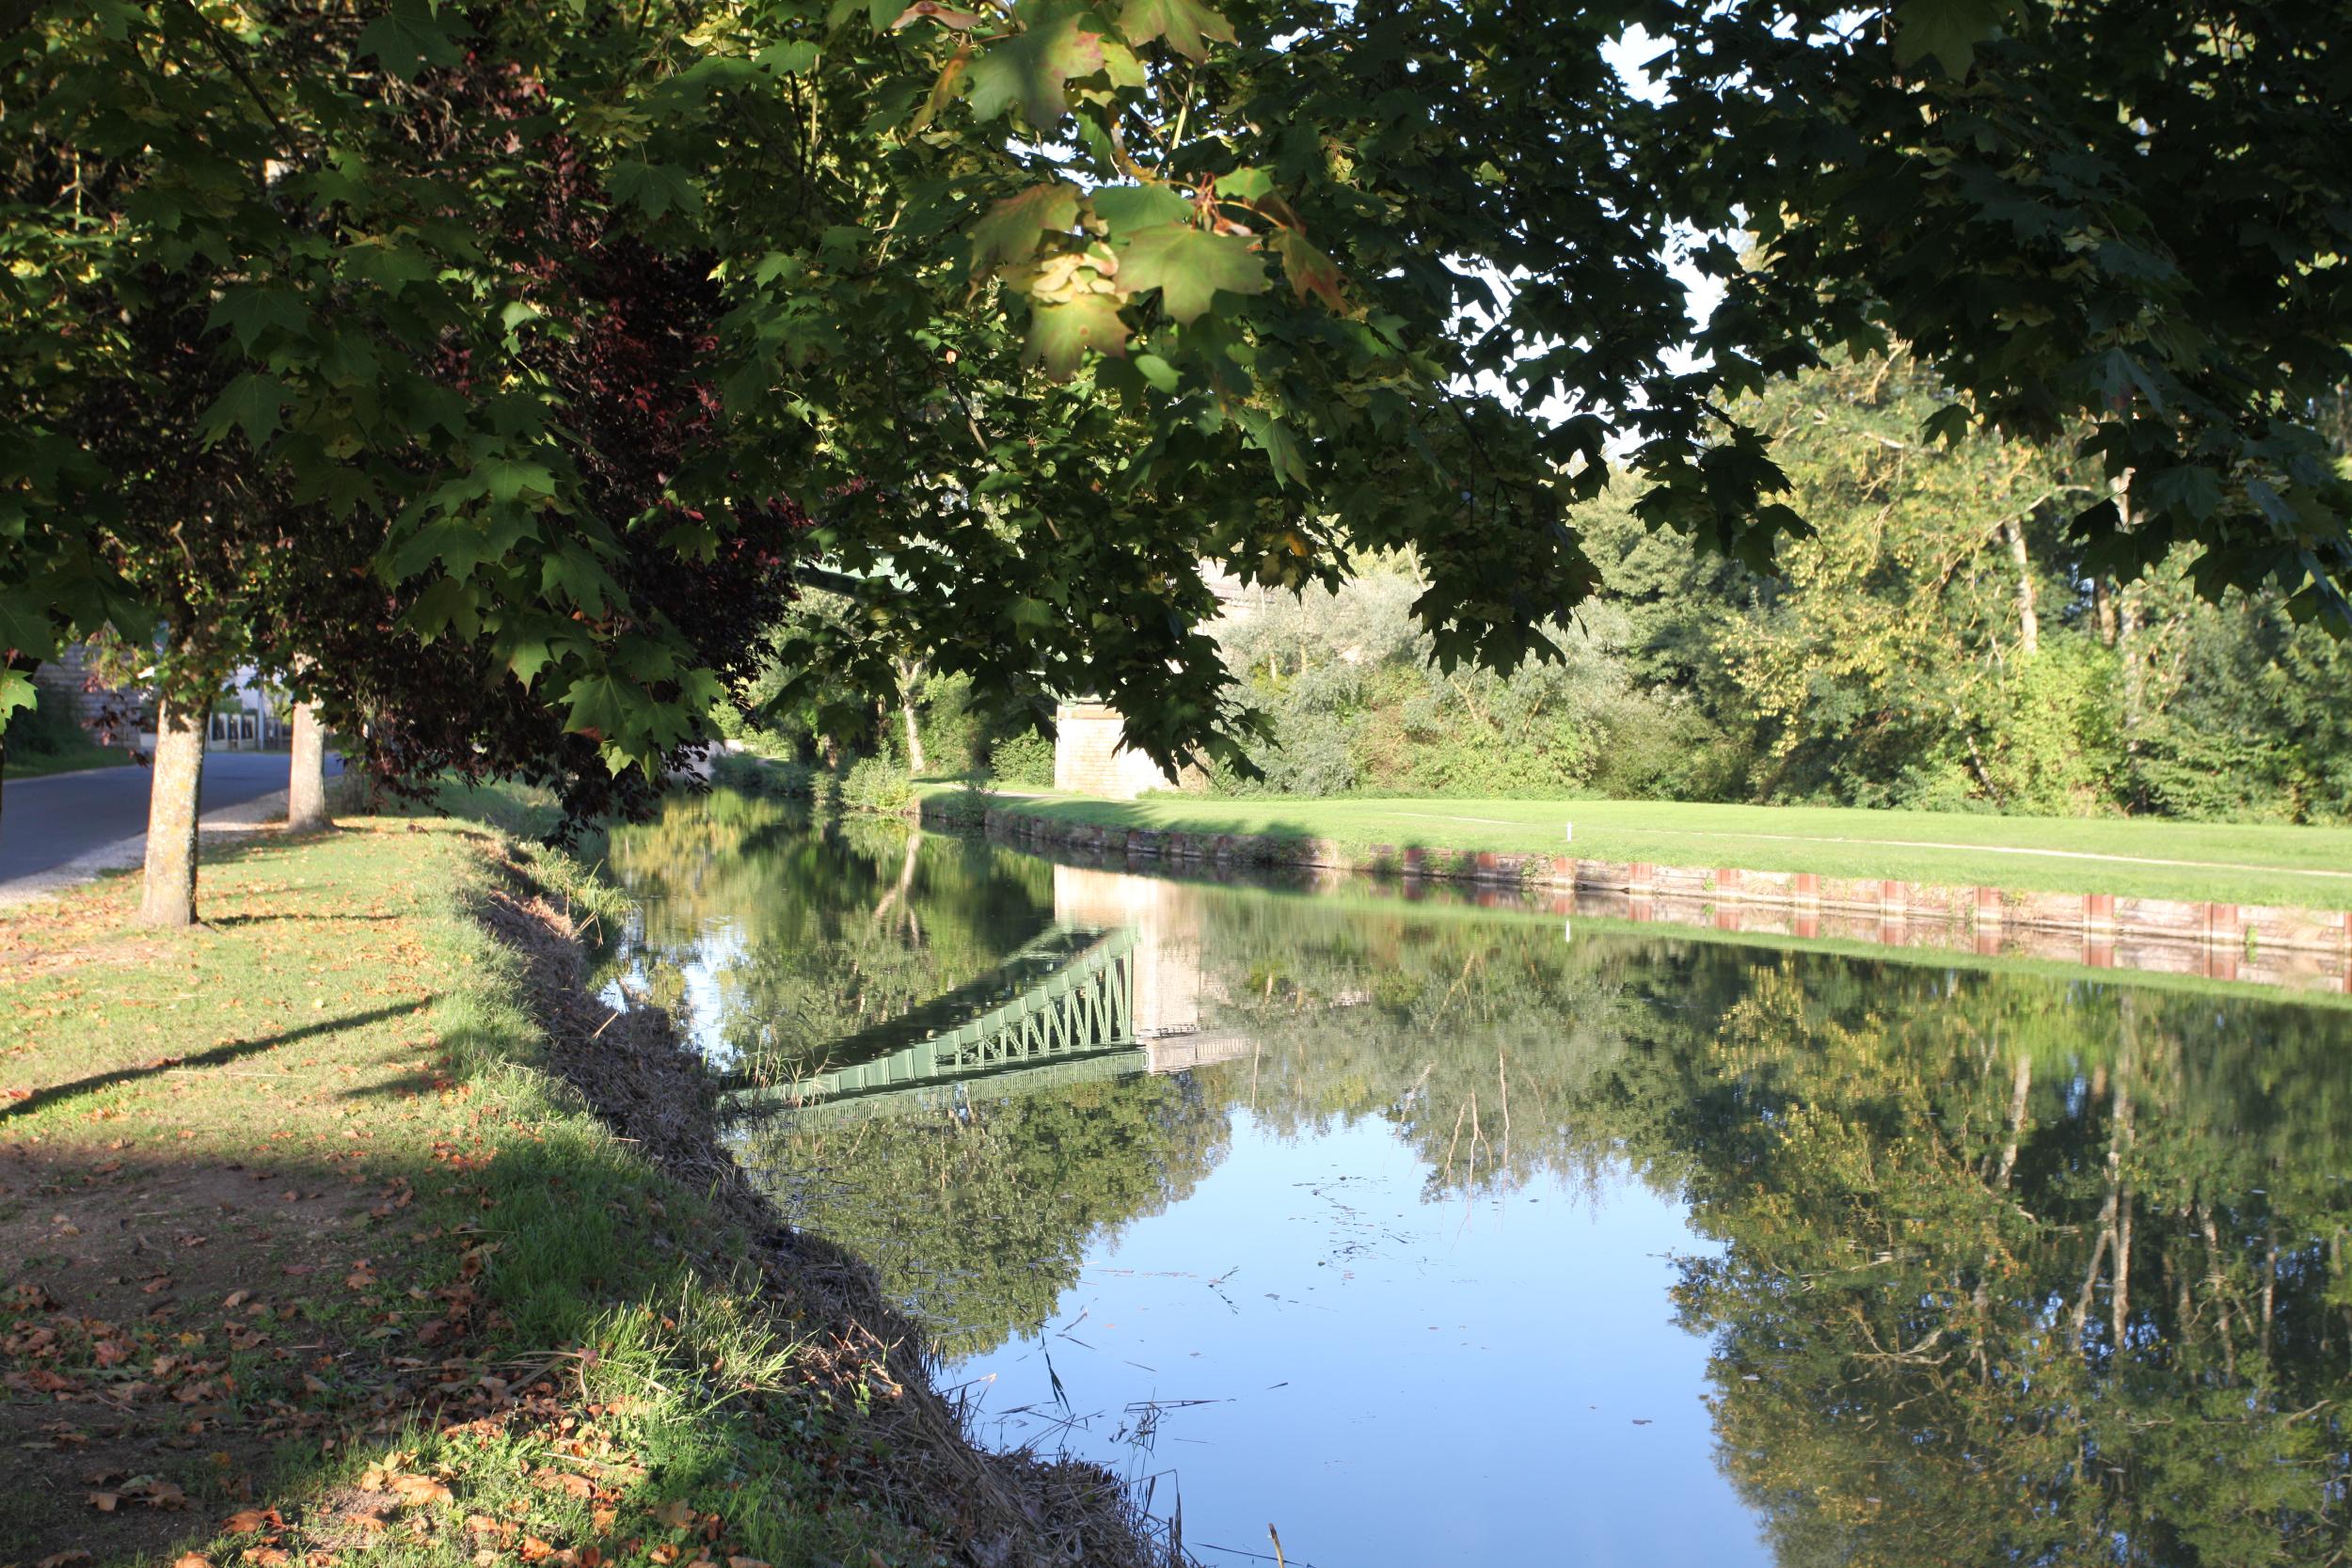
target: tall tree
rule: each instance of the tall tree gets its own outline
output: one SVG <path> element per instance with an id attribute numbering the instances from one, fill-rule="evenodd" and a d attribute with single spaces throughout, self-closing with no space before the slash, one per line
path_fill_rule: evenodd
<path id="1" fill-rule="evenodd" d="M 2204 585 L 2268 581 L 2299 617 L 2346 617 L 2345 497 L 2310 420 L 2347 374 L 2336 57 L 2347 21 L 2325 0 L 2196 8 L 1920 0 L 1882 8 L 1626 3 L 1534 13 L 1503 0 L 1126 5 L 1114 15 L 1042 0 L 971 13 L 935 3 L 676 0 L 623 9 L 278 3 L 223 10 L 158 1 L 8 10 L 0 145 L 0 381 L 15 439 L 0 462 L 0 640 L 39 657 L 61 632 L 123 610 L 149 548 L 90 430 L 163 365 L 212 378 L 188 438 L 147 439 L 147 464 L 217 451 L 294 540 L 355 538 L 400 634 L 446 644 L 552 717 L 533 736 L 647 774 L 698 733 L 727 683 L 691 628 L 643 595 L 663 562 L 707 566 L 786 499 L 818 520 L 805 546 L 857 573 L 887 554 L 899 585 L 855 638 L 809 652 L 887 694 L 893 650 L 926 648 L 940 672 L 1102 689 L 1149 752 L 1235 747 L 1239 720 L 1205 637 L 1204 556 L 1268 584 L 1338 580 L 1356 548 L 1415 546 L 1431 581 L 1417 609 L 1439 658 L 1516 663 L 1597 580 L 1564 512 L 1598 492 L 1610 432 L 1631 435 L 1644 516 L 1762 564 L 1803 527 L 1759 431 L 1724 400 L 1837 343 L 1913 342 L 1957 394 L 1938 420 L 2054 437 L 2086 416 L 2102 462 L 2136 472 L 2131 527 L 2094 505 L 2077 523 L 2125 575 L 2185 546 Z M 1695 360 L 1676 258 L 1686 254 L 1727 282 Z M 685 347 L 699 372 L 629 413 L 637 372 Z M 1648 96 L 1608 61 L 1636 24 L 1661 42 Z M 390 677 L 322 657 L 325 681 Z"/>

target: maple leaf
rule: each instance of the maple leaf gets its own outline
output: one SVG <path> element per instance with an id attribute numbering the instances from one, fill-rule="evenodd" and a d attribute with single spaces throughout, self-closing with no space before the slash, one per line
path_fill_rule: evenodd
<path id="1" fill-rule="evenodd" d="M 1235 33 L 1224 15 L 1197 0 L 1129 0 L 1120 16 L 1120 26 L 1131 40 L 1140 43 L 1153 37 L 1165 37 L 1170 47 L 1197 62 L 1205 59 L 1207 53 L 1205 39 L 1234 42 Z"/>
<path id="2" fill-rule="evenodd" d="M 1312 292 L 1332 310 L 1344 310 L 1345 303 L 1340 289 L 1340 274 L 1335 263 L 1296 230 L 1286 228 L 1278 230 L 1273 241 L 1296 297 L 1303 299 Z"/>
<path id="3" fill-rule="evenodd" d="M 1068 110 L 1064 89 L 1068 80 L 1088 76 L 1104 69 L 1101 34 L 1081 25 L 1081 13 L 1067 13 L 1016 35 L 991 42 L 969 68 L 974 115 L 983 120 L 996 117 L 1017 102 L 1034 129 L 1051 130 Z"/>
<path id="4" fill-rule="evenodd" d="M 1128 333 L 1113 296 L 1090 293 L 1061 304 L 1034 304 L 1030 330 L 1023 356 L 1023 363 L 1041 363 L 1048 375 L 1057 383 L 1070 380 L 1089 348 L 1123 357 Z"/>
<path id="5" fill-rule="evenodd" d="M 1075 186 L 1058 182 L 1038 186 L 993 204 L 972 227 L 973 274 L 977 277 L 1005 262 L 1026 260 L 1036 249 L 1041 233 L 1067 231 L 1075 221 L 1080 195 Z"/>
<path id="6" fill-rule="evenodd" d="M 1206 310 L 1216 291 L 1255 295 L 1269 286 L 1263 265 L 1248 240 L 1240 236 L 1214 234 L 1188 225 L 1168 225 L 1140 230 L 1119 239 L 1121 284 L 1134 292 L 1158 287 L 1164 309 L 1179 323 L 1189 324 Z"/>

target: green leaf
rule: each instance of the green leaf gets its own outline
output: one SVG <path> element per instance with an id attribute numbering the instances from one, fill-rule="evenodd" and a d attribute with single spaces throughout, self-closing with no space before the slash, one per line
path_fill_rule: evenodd
<path id="1" fill-rule="evenodd" d="M 1024 364 L 1041 363 L 1049 376 L 1057 382 L 1069 380 L 1089 348 L 1123 356 L 1128 333 L 1113 295 L 1098 293 L 1084 295 L 1063 304 L 1033 304 L 1029 334 L 1023 356 Z"/>
<path id="2" fill-rule="evenodd" d="M 642 160 L 625 160 L 614 166 L 607 182 L 613 199 L 636 205 L 651 218 L 672 209 L 687 214 L 700 213 L 703 203 L 702 193 L 686 170 L 678 166 Z"/>
<path id="3" fill-rule="evenodd" d="M 1956 446 L 1967 436 L 1972 423 L 1970 412 L 1966 404 L 1952 403 L 1939 407 L 1923 421 L 1921 432 L 1923 439 L 1930 442 L 1940 442 L 1947 446 Z"/>
<path id="4" fill-rule="evenodd" d="M 982 120 L 995 118 L 1017 102 L 1033 129 L 1051 130 L 1068 110 L 1064 88 L 1070 79 L 1093 74 L 1105 67 L 1098 32 L 1082 26 L 1083 13 L 1065 13 L 1016 35 L 989 42 L 970 67 L 973 113 Z"/>
<path id="5" fill-rule="evenodd" d="M 1214 184 L 1217 195 L 1244 201 L 1253 201 L 1269 194 L 1273 188 L 1272 177 L 1264 168 L 1247 166 L 1219 177 Z"/>
<path id="6" fill-rule="evenodd" d="M 443 19 L 426 0 L 394 0 L 389 11 L 370 22 L 361 31 L 354 53 L 360 57 L 374 56 L 385 69 L 405 81 L 413 80 L 426 65 L 455 66 L 464 56 L 455 40 L 461 30 Z"/>
<path id="7" fill-rule="evenodd" d="M 1932 59 L 1939 73 L 1955 80 L 1966 77 L 1973 68 L 1976 46 L 1997 36 L 2012 8 L 2011 0 L 1905 0 L 1894 11 L 1897 27 L 1894 53 L 1897 63 L 1908 71 L 1926 59 Z"/>
<path id="8" fill-rule="evenodd" d="M 538 639 L 524 639 L 516 641 L 507 654 L 507 666 L 526 689 L 532 686 L 538 675 L 554 657 L 554 651 L 548 641 Z"/>
<path id="9" fill-rule="evenodd" d="M 820 52 L 817 44 L 803 40 L 792 40 L 770 46 L 754 56 L 755 65 L 781 73 L 801 73 L 811 70 L 818 60 Z"/>
<path id="10" fill-rule="evenodd" d="M 260 448 L 278 426 L 283 408 L 293 399 L 290 389 L 276 377 L 261 372 L 249 372 L 234 380 L 208 408 L 202 420 L 207 444 L 216 443 L 232 427 L 242 428 L 252 447 Z"/>
<path id="11" fill-rule="evenodd" d="M 1193 202 L 1177 188 L 1165 184 L 1101 187 L 1089 194 L 1092 208 L 1113 236 L 1157 225 L 1189 223 L 1194 215 Z"/>
<path id="12" fill-rule="evenodd" d="M 1186 224 L 1141 230 L 1120 240 L 1120 283 L 1134 293 L 1157 287 L 1168 316 L 1188 325 L 1208 309 L 1213 294 L 1219 290 L 1239 295 L 1263 293 L 1269 284 L 1262 260 L 1243 236 L 1213 234 Z"/>
<path id="13" fill-rule="evenodd" d="M 225 292 L 207 316 L 206 326 L 208 330 L 227 324 L 242 350 L 251 354 L 258 340 L 271 328 L 297 337 L 308 327 L 309 318 L 300 297 L 290 291 L 246 284 L 234 286 Z"/>
<path id="14" fill-rule="evenodd" d="M 37 705 L 38 690 L 28 672 L 13 668 L 0 668 L 0 725 L 4 725 L 10 715 L 20 708 L 31 708 Z"/>
<path id="15" fill-rule="evenodd" d="M 1273 242 L 1296 297 L 1302 299 L 1311 292 L 1334 311 L 1344 311 L 1345 302 L 1340 287 L 1340 275 L 1336 264 L 1296 230 L 1285 228 L 1275 230 Z"/>
<path id="16" fill-rule="evenodd" d="M 636 689 L 609 673 L 576 676 L 565 692 L 568 714 L 566 727 L 572 731 L 585 733 L 606 740 L 614 740 L 627 729 L 629 713 L 638 695 Z"/>
<path id="17" fill-rule="evenodd" d="M 470 582 L 445 576 L 429 587 L 408 610 L 406 621 L 421 641 L 430 643 L 453 626 L 462 638 L 470 639 L 479 631 L 478 594 Z"/>
<path id="18" fill-rule="evenodd" d="M 1305 489 L 1310 483 L 1302 452 L 1285 422 L 1254 409 L 1243 409 L 1238 417 L 1250 443 L 1265 451 L 1279 484 L 1295 483 Z"/>
<path id="19" fill-rule="evenodd" d="M 495 458 L 477 466 L 476 474 L 485 485 L 485 493 L 494 499 L 506 502 L 549 499 L 555 495 L 557 486 L 551 472 L 544 466 L 501 458 Z"/>
<path id="20" fill-rule="evenodd" d="M 1171 48 L 1196 61 L 1206 59 L 1208 39 L 1232 42 L 1236 37 L 1230 23 L 1217 11 L 1197 0 L 1129 0 L 1120 16 L 1120 28 L 1131 40 L 1139 43 L 1154 37 L 1165 37 Z"/>
<path id="21" fill-rule="evenodd" d="M 1135 356 L 1133 362 L 1137 370 L 1153 388 L 1164 393 L 1174 393 L 1180 383 L 1179 373 L 1167 360 L 1155 354 L 1144 353 Z"/>
<path id="22" fill-rule="evenodd" d="M 1007 262 L 1025 261 L 1035 252 L 1041 233 L 1066 231 L 1075 223 L 1080 194 L 1071 183 L 1057 182 L 1033 188 L 993 204 L 972 227 L 973 272 L 977 277 Z"/>
<path id="23" fill-rule="evenodd" d="M 587 614 L 600 618 L 606 611 L 609 593 L 617 594 L 617 587 L 593 553 L 583 548 L 559 548 L 547 556 L 542 572 L 542 592 L 550 592 L 559 586 Z"/>
<path id="24" fill-rule="evenodd" d="M 48 611 L 41 599 L 25 590 L 0 594 L 0 654 L 13 653 L 35 658 L 45 658 L 54 655 L 57 639 Z"/>

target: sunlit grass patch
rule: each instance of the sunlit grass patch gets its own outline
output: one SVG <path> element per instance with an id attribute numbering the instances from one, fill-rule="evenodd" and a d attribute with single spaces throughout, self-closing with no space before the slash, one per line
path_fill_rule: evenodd
<path id="1" fill-rule="evenodd" d="M 856 1496 L 856 1444 L 834 1387 L 815 1385 L 791 1330 L 757 1296 L 700 1196 L 661 1176 L 549 1074 L 515 960 L 469 913 L 486 889 L 485 829 L 437 819 L 374 818 L 303 842 L 261 838 L 207 861 L 200 927 L 162 937 L 127 929 L 135 881 L 112 879 L 0 921 L 0 1433 L 16 1457 L 0 1523 L 10 1555 L 89 1551 L 97 1561 L 169 1561 L 187 1549 L 214 1564 L 495 1563 L 930 1561 L 915 1529 Z M 549 896 L 612 918 L 614 894 L 575 862 L 527 856 Z"/>

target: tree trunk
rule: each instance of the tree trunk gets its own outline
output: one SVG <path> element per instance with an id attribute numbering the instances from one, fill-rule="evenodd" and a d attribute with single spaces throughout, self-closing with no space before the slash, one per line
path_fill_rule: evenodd
<path id="1" fill-rule="evenodd" d="M 2023 657 L 2030 658 L 2038 653 L 2040 630 L 2036 591 L 2022 521 L 2012 518 L 2006 526 L 2008 546 L 2017 572 L 2017 598 L 2020 620 L 2020 651 Z"/>
<path id="2" fill-rule="evenodd" d="M 308 703 L 297 703 L 293 712 L 287 827 L 291 832 L 326 832 L 335 826 L 326 806 L 325 781 L 325 736 L 314 708 Z"/>
<path id="3" fill-rule="evenodd" d="M 924 663 L 918 660 L 910 665 L 901 664 L 898 667 L 899 702 L 905 736 L 910 777 L 919 776 L 929 771 L 921 736 L 916 707 L 916 696 L 924 673 Z"/>
<path id="4" fill-rule="evenodd" d="M 195 923 L 198 869 L 199 803 L 204 754 L 206 713 L 201 709 L 188 710 L 169 702 L 158 702 L 156 740 L 152 768 L 142 902 L 136 920 L 141 926 L 181 928 Z"/>
<path id="5" fill-rule="evenodd" d="M 908 753 L 910 776 L 918 776 L 928 771 L 928 766 L 921 739 L 915 705 L 910 691 L 902 694 L 901 705 Z"/>

